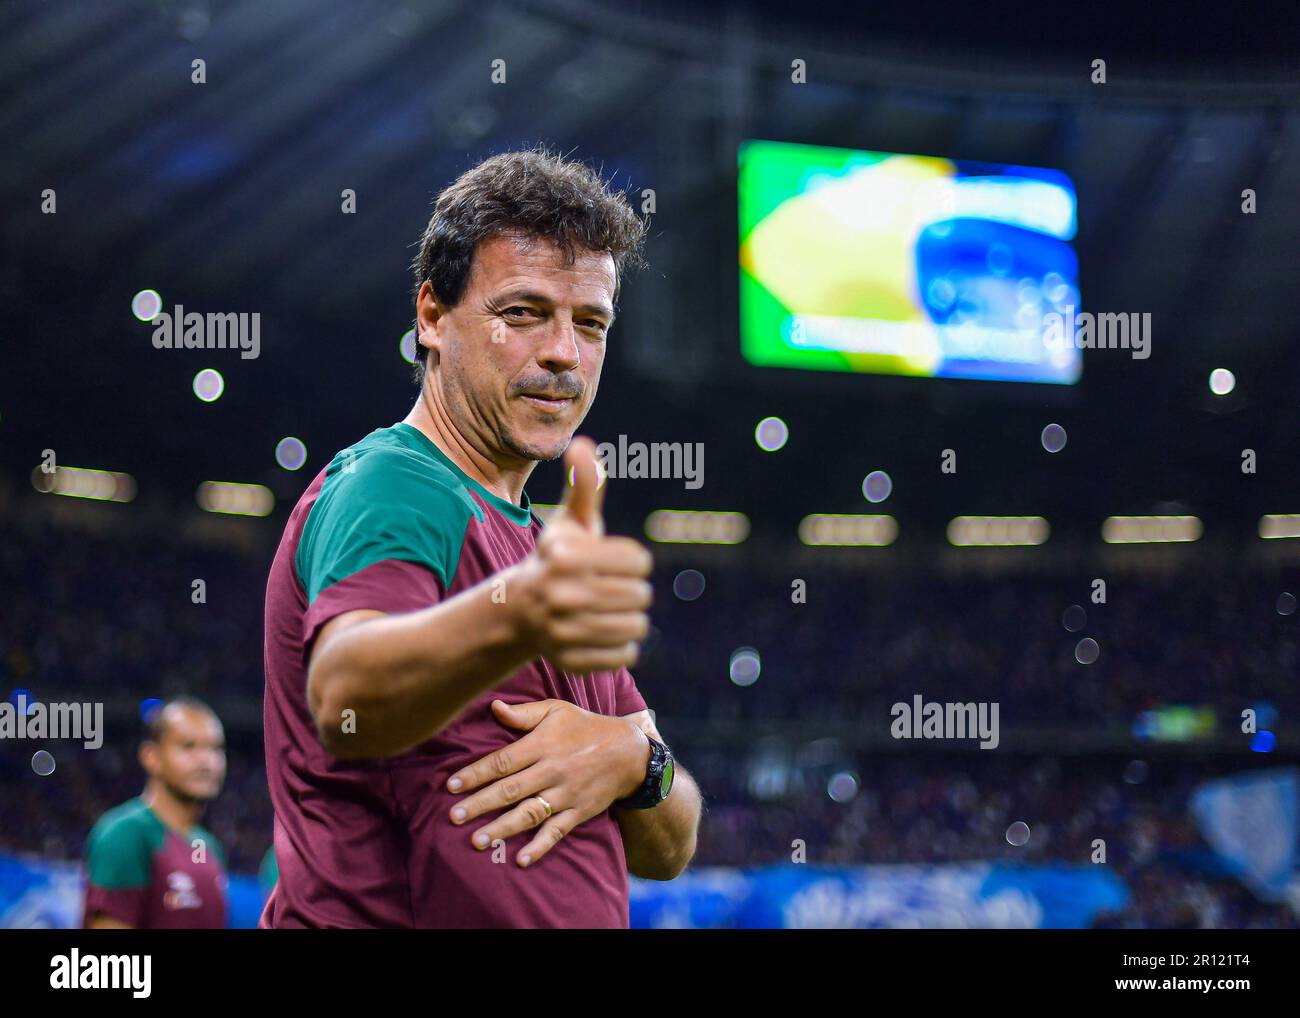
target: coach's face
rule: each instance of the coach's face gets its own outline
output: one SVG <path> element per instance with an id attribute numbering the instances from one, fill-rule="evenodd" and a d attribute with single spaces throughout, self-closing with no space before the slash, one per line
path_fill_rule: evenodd
<path id="1" fill-rule="evenodd" d="M 604 358 L 606 337 L 614 317 L 615 266 L 611 254 L 577 248 L 573 265 L 565 266 L 561 249 L 550 240 L 504 235 L 490 238 L 477 246 L 466 293 L 454 309 L 439 305 L 426 282 L 419 295 L 420 342 L 430 349 L 430 383 L 462 437 L 485 446 L 481 451 L 498 461 L 503 456 L 533 461 L 560 457 L 595 399 Z"/>

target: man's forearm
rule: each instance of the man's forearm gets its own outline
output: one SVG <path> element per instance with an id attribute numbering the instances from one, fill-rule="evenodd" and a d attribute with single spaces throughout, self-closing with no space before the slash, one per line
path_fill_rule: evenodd
<path id="1" fill-rule="evenodd" d="M 342 759 L 397 755 L 431 737 L 453 720 L 470 701 L 537 655 L 521 637 L 512 605 L 493 599 L 493 584 L 486 582 L 431 608 L 400 615 L 385 615 L 362 621 L 332 636 L 312 659 L 308 683 L 309 702 L 322 742 L 329 751 Z M 509 597 L 511 574 L 503 575 Z"/>
<path id="2" fill-rule="evenodd" d="M 461 594 L 428 609 L 396 615 L 360 610 L 336 616 L 321 630 L 308 667 L 308 704 L 323 746 L 338 757 L 359 758 L 396 755 L 419 744 L 445 727 L 477 696 L 535 657 L 544 656 L 558 668 L 583 674 L 631 665 L 649 627 L 651 557 L 631 538 L 605 536 L 599 514 L 594 446 L 585 438 L 578 444 L 591 459 L 591 468 L 567 489 L 559 510 L 537 540 L 536 548 L 522 561 Z"/>
<path id="3" fill-rule="evenodd" d="M 658 880 L 672 880 L 682 872 L 694 856 L 698 828 L 702 807 L 702 796 L 694 780 L 678 764 L 675 768 L 672 790 L 668 798 L 653 808 L 646 810 L 634 810 L 615 807 L 611 810 L 621 830 L 629 872 L 636 876 Z"/>

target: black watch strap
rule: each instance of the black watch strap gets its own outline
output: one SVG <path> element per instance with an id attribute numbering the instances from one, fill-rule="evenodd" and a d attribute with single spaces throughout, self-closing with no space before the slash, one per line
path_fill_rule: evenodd
<path id="1" fill-rule="evenodd" d="M 628 797 L 615 801 L 614 805 L 626 809 L 648 809 L 658 805 L 667 798 L 671 790 L 674 767 L 671 751 L 663 744 L 647 734 L 651 749 L 651 753 L 645 779 L 638 791 Z"/>

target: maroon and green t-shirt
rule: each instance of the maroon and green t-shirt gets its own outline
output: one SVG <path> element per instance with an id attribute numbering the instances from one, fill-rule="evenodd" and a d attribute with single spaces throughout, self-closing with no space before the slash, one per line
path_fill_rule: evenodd
<path id="1" fill-rule="evenodd" d="M 184 836 L 166 826 L 139 796 L 106 812 L 92 829 L 86 845 L 87 886 L 83 922 L 86 928 L 97 913 L 142 929 L 221 929 L 227 926 L 226 877 L 223 848 L 213 835 L 197 825 Z"/>
<path id="2" fill-rule="evenodd" d="M 360 608 L 399 613 L 423 609 L 478 584 L 531 553 L 542 526 L 525 495 L 518 506 L 471 480 L 420 430 L 402 423 L 378 430 L 337 455 L 309 486 L 292 513 L 269 574 L 265 617 L 265 740 L 268 781 L 275 813 L 274 846 L 280 877 L 261 918 L 261 927 L 627 927 L 628 875 L 619 826 L 608 811 L 580 825 L 532 866 L 521 870 L 514 858 L 536 831 L 507 839 L 503 851 L 475 850 L 469 838 L 496 813 L 457 827 L 448 819 L 451 806 L 464 798 L 444 789 L 451 773 L 521 736 L 497 722 L 489 707 L 495 697 L 514 703 L 560 697 L 597 714 L 626 715 L 646 708 L 627 668 L 584 676 L 566 673 L 539 657 L 475 699 L 440 734 L 390 759 L 337 760 L 322 747 L 306 700 L 307 666 L 314 639 L 331 617 Z"/>

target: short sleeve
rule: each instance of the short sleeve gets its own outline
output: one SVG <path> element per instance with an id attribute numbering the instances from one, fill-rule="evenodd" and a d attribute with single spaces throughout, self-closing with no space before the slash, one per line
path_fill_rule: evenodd
<path id="1" fill-rule="evenodd" d="M 648 709 L 647 705 L 636 684 L 629 670 L 625 667 L 618 670 L 615 674 L 615 716 L 624 716 Z"/>
<path id="2" fill-rule="evenodd" d="M 309 514 L 295 556 L 295 568 L 308 600 L 302 635 L 305 653 L 327 620 L 350 610 L 371 609 L 390 613 L 412 611 L 434 604 L 444 595 L 455 573 L 466 528 L 477 509 L 470 499 L 428 469 L 427 463 L 400 449 L 380 448 L 338 458 L 330 465 L 320 493 Z"/>
<path id="3" fill-rule="evenodd" d="M 366 567 L 323 590 L 312 603 L 303 617 L 302 637 L 304 653 L 308 655 L 316 637 L 329 620 L 348 611 L 367 609 L 393 614 L 419 610 L 438 603 L 446 592 L 438 576 L 426 567 L 395 559 L 386 559 Z"/>
<path id="4" fill-rule="evenodd" d="M 150 880 L 152 849 L 147 832 L 141 825 L 123 820 L 96 826 L 88 842 L 86 859 L 87 885 L 85 912 L 86 926 L 99 913 L 137 927 L 143 926 Z"/>

